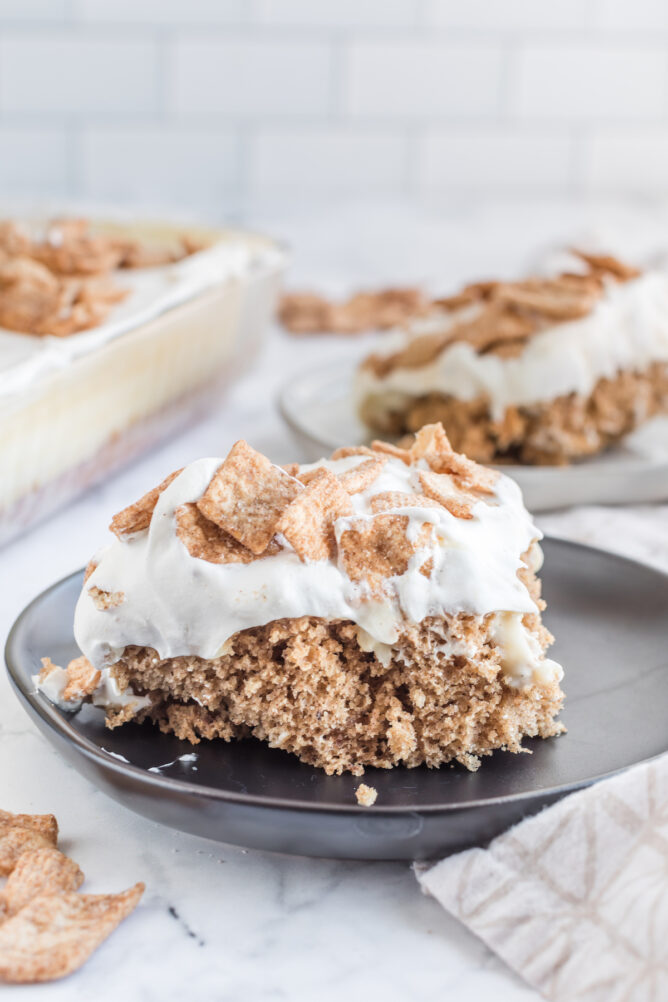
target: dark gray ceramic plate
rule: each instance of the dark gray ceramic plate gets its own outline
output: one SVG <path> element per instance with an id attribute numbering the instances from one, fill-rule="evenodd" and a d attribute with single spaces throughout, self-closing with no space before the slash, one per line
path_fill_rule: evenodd
<path id="1" fill-rule="evenodd" d="M 461 768 L 368 770 L 364 780 L 378 789 L 377 805 L 367 809 L 356 806 L 353 792 L 360 780 L 349 776 L 331 777 L 257 741 L 201 743 L 194 762 L 177 761 L 192 747 L 147 725 L 105 730 L 101 711 L 87 706 L 74 715 L 60 711 L 34 689 L 31 678 L 46 653 L 61 664 L 77 654 L 71 629 L 75 602 L 81 587 L 82 573 L 70 576 L 40 595 L 19 617 L 9 636 L 6 651 L 8 669 L 19 698 L 40 729 L 66 759 L 97 786 L 135 812 L 179 829 L 232 844 L 295 854 L 372 859 L 426 859 L 486 841 L 516 821 L 573 790 L 668 750 L 668 575 L 598 550 L 549 539 L 545 545 L 544 591 L 548 604 L 546 623 L 558 638 L 553 655 L 565 665 L 566 706 L 563 715 L 569 734 L 557 739 L 527 741 L 533 755 L 494 754 L 474 775 Z"/>

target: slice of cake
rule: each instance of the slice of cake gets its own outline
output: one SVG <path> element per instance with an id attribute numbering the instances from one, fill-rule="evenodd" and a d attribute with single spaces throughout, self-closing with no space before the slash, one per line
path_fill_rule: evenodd
<path id="1" fill-rule="evenodd" d="M 454 759 L 473 769 L 496 748 L 519 752 L 523 736 L 554 736 L 564 729 L 555 719 L 562 705 L 561 667 L 544 654 L 553 639 L 541 622 L 539 531 L 533 526 L 515 482 L 454 453 L 440 424 L 422 428 L 409 451 L 378 442 L 371 448 L 344 448 L 314 465 L 279 467 L 241 441 L 225 459 L 202 459 L 177 472 L 111 520 L 116 539 L 90 562 L 75 617 L 75 636 L 84 656 L 65 671 L 47 661 L 38 684 L 55 701 L 76 706 L 86 688 L 94 702 L 106 705 L 108 726 L 151 719 L 163 730 L 189 740 L 254 736 L 330 773 L 361 773 L 365 766 L 436 766 Z"/>
<path id="2" fill-rule="evenodd" d="M 573 253 L 569 270 L 557 276 L 516 282 L 481 282 L 464 288 L 458 295 L 437 302 L 430 317 L 418 321 L 364 361 L 357 374 L 355 393 L 361 419 L 373 430 L 399 435 L 416 431 L 424 424 L 441 420 L 454 447 L 482 462 L 502 460 L 531 464 L 561 464 L 596 453 L 626 435 L 655 414 L 668 411 L 668 275 L 655 270 L 642 273 L 610 256 Z"/>

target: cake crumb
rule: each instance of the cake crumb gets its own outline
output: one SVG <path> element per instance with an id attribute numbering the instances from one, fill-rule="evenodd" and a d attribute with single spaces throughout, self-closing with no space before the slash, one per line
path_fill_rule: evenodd
<path id="1" fill-rule="evenodd" d="M 365 807 L 369 807 L 375 804 L 377 797 L 377 792 L 376 788 L 363 783 L 356 789 L 355 793 L 356 799 L 358 804 Z"/>

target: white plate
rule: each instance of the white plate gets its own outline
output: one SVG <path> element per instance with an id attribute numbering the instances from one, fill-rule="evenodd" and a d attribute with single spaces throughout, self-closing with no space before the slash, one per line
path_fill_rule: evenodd
<path id="1" fill-rule="evenodd" d="M 516 480 L 522 489 L 527 507 L 535 512 L 578 504 L 651 502 L 668 499 L 668 416 L 653 420 L 625 439 L 624 443 L 595 458 L 565 467 L 502 466 L 501 470 Z M 372 437 L 356 415 L 351 395 L 352 369 L 349 363 L 339 363 L 307 372 L 290 380 L 279 396 L 280 411 L 310 459 L 317 460 L 342 445 L 367 443 Z"/>

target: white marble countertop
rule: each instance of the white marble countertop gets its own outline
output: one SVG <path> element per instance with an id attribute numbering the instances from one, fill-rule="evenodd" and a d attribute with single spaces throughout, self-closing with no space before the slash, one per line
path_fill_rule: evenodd
<path id="1" fill-rule="evenodd" d="M 87 876 L 84 891 L 117 891 L 140 879 L 148 885 L 142 904 L 81 971 L 64 982 L 43 986 L 3 989 L 8 999 L 139 1000 L 194 998 L 236 1001 L 241 999 L 304 1002 L 370 998 L 515 1002 L 538 998 L 478 941 L 420 890 L 407 864 L 339 862 L 283 857 L 224 846 L 158 826 L 114 803 L 58 758 L 18 705 L 3 674 L 0 678 L 0 806 L 11 811 L 56 813 L 61 828 L 63 848 L 79 862 Z M 83 564 L 102 541 L 110 515 L 181 464 L 197 456 L 222 454 L 241 436 L 280 463 L 300 455 L 272 405 L 276 389 L 292 369 L 351 351 L 342 341 L 292 340 L 274 330 L 263 356 L 248 376 L 225 396 L 215 414 L 33 530 L 0 553 L 0 634 L 4 637 L 17 614 L 40 590 Z M 294 245 L 305 248 L 297 260 L 297 275 L 344 287 L 357 274 L 361 281 L 395 280 L 406 264 L 405 248 L 394 256 L 382 250 L 390 239 L 378 222 L 365 217 L 359 230 L 339 220 L 335 242 L 318 242 L 319 223 L 281 226 Z M 648 560 L 668 570 L 668 505 L 611 509 L 591 508 L 545 515 L 539 521 L 544 529 Z M 422 266 L 413 258 L 408 278 L 435 273 L 432 239 L 413 242 L 422 255 Z M 446 278 L 458 277 L 465 265 L 475 275 L 470 246 L 461 264 L 449 249 Z M 503 249 L 498 219 L 488 223 L 500 260 Z M 487 247 L 481 269 L 491 268 L 495 262 Z M 525 233 L 525 245 L 535 239 L 533 218 Z M 433 224 L 412 233 L 436 232 Z M 366 226 L 377 227 L 373 239 Z"/>

